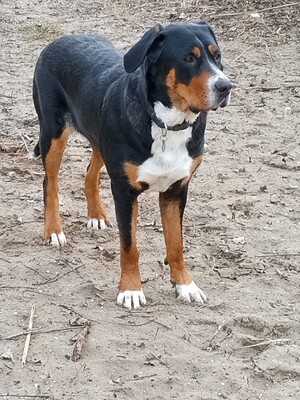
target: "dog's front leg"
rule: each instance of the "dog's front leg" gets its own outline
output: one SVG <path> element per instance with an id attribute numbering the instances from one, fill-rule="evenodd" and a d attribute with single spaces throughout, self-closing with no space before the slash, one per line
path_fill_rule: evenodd
<path id="1" fill-rule="evenodd" d="M 116 215 L 120 236 L 120 249 L 121 277 L 119 287 L 119 292 L 117 298 L 117 303 L 129 309 L 137 309 L 142 305 L 146 304 L 146 299 L 142 290 L 139 266 L 139 252 L 136 241 L 136 230 L 138 209 L 137 192 L 128 185 L 128 184 L 112 182 L 112 188 L 115 204 Z"/>
<path id="2" fill-rule="evenodd" d="M 202 303 L 206 301 L 206 297 L 202 290 L 197 287 L 188 271 L 184 261 L 183 250 L 182 225 L 182 220 L 187 197 L 188 185 L 180 186 L 181 187 L 176 186 L 176 189 L 170 189 L 165 192 L 159 194 L 159 198 L 162 221 L 166 245 L 167 255 L 167 261 L 170 266 L 170 279 L 175 288 L 177 299 L 189 302 L 193 301 Z"/>

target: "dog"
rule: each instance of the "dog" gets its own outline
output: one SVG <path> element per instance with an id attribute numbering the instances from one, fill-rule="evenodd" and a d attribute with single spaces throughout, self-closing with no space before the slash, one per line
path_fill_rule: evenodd
<path id="1" fill-rule="evenodd" d="M 117 303 L 129 309 L 136 309 L 147 303 L 142 289 L 139 265 L 139 252 L 136 242 L 136 230 L 139 194 L 145 191 L 159 191 L 159 203 L 166 247 L 166 262 L 170 267 L 170 279 L 175 288 L 176 297 L 181 301 L 202 303 L 206 301 L 205 293 L 195 284 L 185 264 L 183 253 L 182 220 L 186 202 L 189 182 L 193 174 L 202 161 L 207 112 L 229 104 L 232 84 L 222 71 L 221 54 L 214 32 L 206 22 L 184 24 L 156 25 L 145 33 L 139 41 L 123 56 L 117 51 L 109 40 L 97 34 L 64 36 L 49 44 L 41 53 L 35 68 L 33 87 L 33 98 L 40 125 L 40 136 L 34 151 L 35 156 L 41 156 L 45 173 L 43 184 L 45 212 L 44 239 L 54 246 L 64 246 L 66 242 L 59 213 L 59 198 L 58 175 L 62 157 L 70 133 L 75 130 L 84 135 L 91 143 L 92 155 L 85 177 L 85 189 L 88 213 L 88 228 L 103 229 L 110 225 L 99 191 L 100 171 L 104 164 L 110 177 L 120 238 L 120 253 L 121 273 Z"/>

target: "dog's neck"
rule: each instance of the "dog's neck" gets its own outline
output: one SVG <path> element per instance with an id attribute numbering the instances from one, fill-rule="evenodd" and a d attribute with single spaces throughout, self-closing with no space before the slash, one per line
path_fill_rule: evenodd
<path id="1" fill-rule="evenodd" d="M 156 116 L 162 121 L 164 125 L 169 126 L 179 126 L 186 122 L 190 127 L 195 122 L 199 115 L 199 113 L 195 113 L 189 110 L 185 111 L 182 111 L 173 106 L 174 107 L 167 107 L 158 101 L 154 103 L 154 111 Z M 182 128 L 177 130 L 183 130 Z"/>
<path id="2" fill-rule="evenodd" d="M 181 131 L 191 127 L 197 118 L 200 113 L 195 113 L 189 110 L 185 112 L 181 111 L 174 107 L 168 107 L 164 105 L 159 101 L 154 102 L 154 107 L 149 101 L 147 95 L 147 87 L 146 82 L 144 76 L 141 76 L 138 83 L 138 90 L 142 103 L 152 122 L 153 122 L 160 128 L 169 131 Z"/>

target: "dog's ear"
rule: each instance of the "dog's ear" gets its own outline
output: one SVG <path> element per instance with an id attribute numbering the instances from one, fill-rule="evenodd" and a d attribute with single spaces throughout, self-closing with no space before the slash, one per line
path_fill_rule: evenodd
<path id="1" fill-rule="evenodd" d="M 217 40 L 215 34 L 211 25 L 205 21 L 195 21 L 197 22 L 193 22 L 199 26 L 203 27 L 209 31 L 209 32 L 212 36 L 216 42 L 217 44 Z"/>
<path id="2" fill-rule="evenodd" d="M 127 73 L 131 73 L 135 71 L 143 62 L 146 56 L 150 53 L 153 57 L 153 59 L 157 59 L 162 50 L 162 43 L 164 39 L 163 29 L 161 25 L 158 24 L 146 32 L 143 36 L 124 56 L 124 67 Z"/>

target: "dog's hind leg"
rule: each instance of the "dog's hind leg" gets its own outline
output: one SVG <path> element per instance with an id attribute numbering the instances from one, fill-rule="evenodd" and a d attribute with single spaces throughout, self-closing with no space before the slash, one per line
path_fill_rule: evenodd
<path id="1" fill-rule="evenodd" d="M 59 210 L 59 191 L 58 178 L 59 170 L 64 150 L 66 146 L 71 127 L 65 126 L 61 131 L 60 135 L 51 139 L 50 144 L 48 140 L 42 140 L 44 136 L 41 136 L 40 145 L 41 153 L 45 171 L 45 176 L 43 184 L 44 193 L 45 215 L 44 239 L 54 246 L 64 246 L 66 243 L 66 239 L 63 232 Z"/>
<path id="2" fill-rule="evenodd" d="M 66 244 L 66 239 L 62 227 L 59 211 L 59 189 L 58 180 L 59 170 L 63 154 L 67 143 L 68 137 L 73 128 L 66 121 L 66 115 L 68 110 L 66 101 L 59 88 L 55 79 L 53 79 L 43 70 L 37 68 L 33 86 L 33 94 L 34 104 L 38 115 L 40 126 L 40 132 L 39 141 L 35 148 L 34 153 L 36 156 L 41 155 L 45 173 L 43 184 L 45 214 L 44 237 L 47 242 L 54 246 L 62 246 Z"/>
<path id="3" fill-rule="evenodd" d="M 110 223 L 105 211 L 100 195 L 99 190 L 100 171 L 104 163 L 101 155 L 98 149 L 93 148 L 92 157 L 86 173 L 85 180 L 85 192 L 87 200 L 88 214 L 88 227 L 96 229 L 104 229 L 108 226 L 110 226 Z"/>

